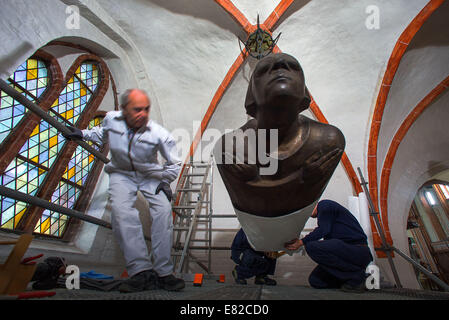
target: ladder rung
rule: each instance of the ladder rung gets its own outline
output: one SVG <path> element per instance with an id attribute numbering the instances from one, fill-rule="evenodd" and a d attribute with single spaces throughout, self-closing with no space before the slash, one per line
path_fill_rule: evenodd
<path id="1" fill-rule="evenodd" d="M 197 177 L 203 176 L 206 174 L 204 173 L 193 173 L 189 174 L 185 174 L 184 176 L 188 176 Z"/>
<path id="2" fill-rule="evenodd" d="M 224 215 L 218 214 L 216 215 L 212 215 L 211 218 L 237 218 L 237 216 L 235 215 Z M 209 218 L 209 216 L 207 215 L 197 215 L 197 218 Z"/>
<path id="3" fill-rule="evenodd" d="M 174 227 L 173 230 L 178 231 L 189 230 L 189 227 Z"/>
<path id="4" fill-rule="evenodd" d="M 217 228 L 207 229 L 197 228 L 196 231 L 207 232 L 209 231 L 214 232 L 237 232 L 241 229 L 225 229 Z"/>
<path id="5" fill-rule="evenodd" d="M 173 206 L 172 208 L 176 210 L 177 209 L 194 209 L 197 207 L 195 206 L 189 206 L 181 205 L 179 206 Z"/>
<path id="6" fill-rule="evenodd" d="M 198 201 L 187 201 L 187 203 L 198 203 Z M 210 203 L 210 201 L 200 201 L 200 203 Z"/>
<path id="7" fill-rule="evenodd" d="M 231 250 L 231 248 L 229 247 L 219 247 L 215 246 L 207 247 L 208 246 L 201 247 L 197 246 L 194 246 L 190 247 L 190 250 Z"/>
<path id="8" fill-rule="evenodd" d="M 191 239 L 190 242 L 210 242 L 210 240 L 202 239 Z"/>
<path id="9" fill-rule="evenodd" d="M 210 165 L 205 163 L 203 164 L 191 164 L 191 167 L 196 168 L 202 168 L 207 167 Z"/>
<path id="10" fill-rule="evenodd" d="M 182 191 L 195 192 L 199 192 L 202 190 L 198 188 L 181 188 L 177 190 L 179 191 L 177 192 Z"/>
<path id="11" fill-rule="evenodd" d="M 202 247 L 198 246 L 189 246 L 189 250 L 205 250 L 209 249 L 209 247 L 207 246 Z M 219 247 L 211 246 L 210 245 L 210 249 L 215 250 L 230 250 L 230 247 Z M 182 251 L 184 247 L 184 244 L 182 243 L 175 249 Z"/>
<path id="12" fill-rule="evenodd" d="M 191 215 L 180 214 L 178 213 L 175 215 L 180 218 L 185 219 L 191 218 Z"/>

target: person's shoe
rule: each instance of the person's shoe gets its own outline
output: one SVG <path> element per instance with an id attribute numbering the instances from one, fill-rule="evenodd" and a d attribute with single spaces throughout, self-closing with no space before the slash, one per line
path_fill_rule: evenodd
<path id="1" fill-rule="evenodd" d="M 177 278 L 174 276 L 170 274 L 170 275 L 162 277 L 158 277 L 158 286 L 159 288 L 164 289 L 168 291 L 177 291 L 182 289 L 185 287 L 185 283 L 183 279 Z"/>
<path id="2" fill-rule="evenodd" d="M 120 285 L 119 290 L 120 292 L 125 293 L 139 292 L 141 291 L 157 289 L 157 274 L 152 270 L 146 270 L 137 274 L 126 280 Z"/>
<path id="3" fill-rule="evenodd" d="M 268 285 L 273 286 L 277 285 L 277 282 L 273 279 L 270 278 L 266 275 L 262 275 L 264 276 L 256 276 L 255 280 L 255 284 L 262 285 Z"/>
<path id="4" fill-rule="evenodd" d="M 347 283 L 346 283 L 341 286 L 341 290 L 344 292 L 351 293 L 363 293 L 366 291 L 366 287 L 365 282 L 363 282 L 357 285 L 351 285 Z"/>
<path id="5" fill-rule="evenodd" d="M 235 280 L 235 281 L 237 284 L 246 285 L 247 283 L 248 282 L 244 279 L 240 279 L 238 276 L 236 269 L 234 268 L 232 272 L 232 275 Z"/>

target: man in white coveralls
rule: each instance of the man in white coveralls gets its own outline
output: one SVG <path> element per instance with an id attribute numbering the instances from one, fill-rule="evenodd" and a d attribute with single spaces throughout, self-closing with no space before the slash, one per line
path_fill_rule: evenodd
<path id="1" fill-rule="evenodd" d="M 112 226 L 114 234 L 121 248 L 125 258 L 127 271 L 130 277 L 118 288 L 122 292 L 133 292 L 161 288 L 172 291 L 183 289 L 185 285 L 184 281 L 173 276 L 173 265 L 171 254 L 173 226 L 171 202 L 172 194 L 170 183 L 176 179 L 179 172 L 181 163 L 177 156 L 175 141 L 166 129 L 149 119 L 151 102 L 146 93 L 138 89 L 128 89 L 121 98 L 121 111 L 112 111 L 107 113 L 101 127 L 95 127 L 89 130 L 80 130 L 69 126 L 72 133 L 65 136 L 69 139 L 82 139 L 96 142 L 101 144 L 109 141 L 111 156 L 111 161 L 105 166 L 105 170 L 109 175 L 109 194 L 112 211 Z M 150 259 L 138 211 L 134 205 L 137 198 L 137 191 L 141 192 L 149 204 L 152 221 L 151 232 L 151 240 L 153 263 Z M 157 156 L 159 151 L 166 161 L 164 165 L 159 164 Z"/>

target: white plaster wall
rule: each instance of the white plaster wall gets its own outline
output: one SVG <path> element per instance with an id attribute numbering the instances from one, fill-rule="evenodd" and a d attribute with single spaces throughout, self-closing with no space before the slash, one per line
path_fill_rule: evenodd
<path id="1" fill-rule="evenodd" d="M 391 171 L 388 199 L 389 225 L 394 245 L 404 252 L 409 255 L 407 238 L 405 228 L 412 201 L 420 187 L 434 176 L 449 169 L 449 132 L 446 127 L 449 120 L 448 108 L 449 104 L 449 91 L 447 91 L 428 107 L 412 126 L 400 144 Z M 404 286 L 413 287 L 417 285 L 411 266 L 401 258 L 394 258 Z"/>
<path id="2" fill-rule="evenodd" d="M 0 48 L 0 77 L 4 78 L 9 76 L 19 65 L 38 49 L 53 40 L 60 40 L 79 44 L 91 50 L 106 61 L 115 80 L 118 93 L 122 93 L 128 88 L 138 87 L 147 91 L 152 99 L 153 118 L 158 122 L 162 122 L 158 101 L 147 72 L 141 62 L 140 53 L 130 38 L 98 4 L 95 0 L 51 0 L 33 1 L 19 0 L 15 1 L 5 0 L 2 6 L 0 26 L 1 30 L 0 39 L 2 43 L 8 44 Z M 70 13 L 66 13 L 66 8 L 71 5 L 76 5 L 80 10 L 79 29 L 71 29 L 66 27 L 66 23 L 70 17 Z"/>
<path id="3" fill-rule="evenodd" d="M 393 137 L 407 116 L 427 94 L 449 75 L 449 24 L 447 18 L 449 11 L 449 3 L 444 3 L 424 24 L 411 42 L 401 61 L 392 85 L 385 108 L 379 135 L 378 152 L 378 179 L 380 179 L 382 167 Z M 421 185 L 443 170 L 447 169 L 449 155 L 446 130 L 443 123 L 448 121 L 447 104 L 447 92 L 422 114 L 411 128 L 401 143 L 396 155 L 391 171 L 388 198 L 388 209 L 389 225 L 394 245 L 408 254 L 408 245 L 405 230 L 406 223 L 412 201 Z M 412 268 L 400 257 L 395 260 L 406 285 L 412 287 L 418 287 Z M 391 275 L 389 268 L 384 268 Z"/>
<path id="4" fill-rule="evenodd" d="M 239 52 L 236 23 L 213 1 L 200 0 L 192 1 L 153 1 L 133 0 L 124 5 L 122 1 L 115 0 L 111 1 L 99 0 L 103 7 L 131 37 L 141 52 L 144 63 L 150 75 L 161 106 L 161 112 L 164 126 L 170 130 L 183 128 L 193 135 L 192 127 L 193 121 L 201 121 L 216 91 Z"/>
<path id="5" fill-rule="evenodd" d="M 50 41 L 63 38 L 69 39 L 84 38 L 98 43 L 104 52 L 103 54 L 107 52 L 109 57 L 113 57 L 115 51 L 115 57 L 123 54 L 122 50 L 109 39 L 100 31 L 94 27 L 86 20 L 81 17 L 80 22 L 80 29 L 66 29 L 66 20 L 69 15 L 65 13 L 66 7 L 62 2 L 53 0 L 43 0 L 38 2 L 30 1 L 19 1 L 7 1 L 2 7 L 0 24 L 2 29 L 0 36 L 1 41 L 8 44 L 1 47 L 0 52 L 0 76 L 4 78 L 8 76 L 25 60 L 35 51 L 43 46 Z"/>
<path id="6" fill-rule="evenodd" d="M 259 21 L 261 25 L 273 11 L 279 3 L 281 1 L 273 0 L 258 0 L 256 6 L 253 0 L 236 0 L 232 2 L 242 13 L 248 20 L 251 24 L 255 25 L 257 22 L 257 17 L 259 14 Z"/>
<path id="7" fill-rule="evenodd" d="M 378 178 L 380 178 L 382 167 L 393 137 L 402 123 L 408 115 L 426 95 L 430 93 L 439 83 L 449 76 L 449 21 L 447 17 L 449 16 L 449 3 L 446 2 L 429 18 L 418 32 L 410 44 L 402 59 L 391 87 L 387 102 L 385 108 L 381 127 L 379 132 L 378 155 Z"/>

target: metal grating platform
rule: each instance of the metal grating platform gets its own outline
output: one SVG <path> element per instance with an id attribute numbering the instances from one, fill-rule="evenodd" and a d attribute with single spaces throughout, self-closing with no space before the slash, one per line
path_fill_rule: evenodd
<path id="1" fill-rule="evenodd" d="M 204 280 L 201 287 L 193 286 L 193 282 L 186 282 L 186 287 L 182 290 L 178 292 L 170 292 L 163 290 L 153 290 L 134 293 L 106 292 L 83 289 L 77 290 L 55 289 L 56 295 L 46 298 L 42 298 L 39 300 L 204 300 L 237 300 L 244 301 L 267 300 L 449 300 L 449 293 L 404 289 L 390 289 L 367 291 L 361 294 L 357 293 L 346 293 L 339 290 L 332 290 L 328 289 L 320 290 L 304 286 L 278 286 L 240 285 L 229 283 L 219 283 L 215 280 Z"/>

